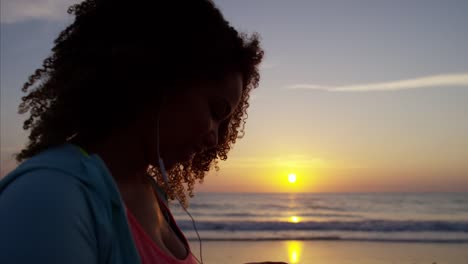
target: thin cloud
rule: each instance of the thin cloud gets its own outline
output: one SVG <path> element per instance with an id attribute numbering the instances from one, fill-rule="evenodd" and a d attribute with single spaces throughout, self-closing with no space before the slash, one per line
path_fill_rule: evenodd
<path id="1" fill-rule="evenodd" d="M 4 0 L 1 2 L 0 15 L 0 23 L 5 23 L 7 24 L 21 22 L 32 20 L 66 20 L 70 15 L 68 15 L 67 10 L 73 4 L 81 2 L 80 0 Z"/>
<path id="2" fill-rule="evenodd" d="M 288 86 L 285 88 L 292 90 L 328 90 L 332 88 L 332 87 L 320 85 L 310 84 L 302 83 L 304 84 L 296 84 Z"/>
<path id="3" fill-rule="evenodd" d="M 468 87 L 468 73 L 457 73 L 453 74 L 444 74 L 428 76 L 410 79 L 400 80 L 385 82 L 337 86 L 327 86 L 311 84 L 296 84 L 285 87 L 286 89 L 293 90 L 320 90 L 334 92 L 357 92 L 380 91 L 393 91 L 424 88 L 441 87 Z"/>
<path id="4" fill-rule="evenodd" d="M 331 166 L 330 162 L 319 158 L 313 158 L 302 155 L 286 155 L 288 156 L 252 157 L 230 158 L 226 164 L 222 165 L 224 167 L 247 168 L 267 168 L 276 167 L 283 168 L 287 167 L 302 168 L 308 168 L 312 167 L 317 168 L 327 168 Z"/>

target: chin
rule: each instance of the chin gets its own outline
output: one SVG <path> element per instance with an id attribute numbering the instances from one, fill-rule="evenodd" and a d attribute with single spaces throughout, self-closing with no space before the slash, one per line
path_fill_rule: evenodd
<path id="1" fill-rule="evenodd" d="M 176 162 L 171 159 L 166 159 L 168 160 L 163 159 L 164 163 L 164 165 L 167 171 L 168 171 L 174 168 L 176 164 Z"/>
<path id="2" fill-rule="evenodd" d="M 169 168 L 168 166 L 167 170 L 171 170 L 175 168 L 179 163 L 175 162 L 175 163 L 169 165 Z"/>
<path id="3" fill-rule="evenodd" d="M 195 155 L 184 155 L 186 156 L 176 157 L 178 158 L 173 157 L 169 157 L 165 159 L 163 156 L 164 165 L 167 171 L 168 171 L 176 167 L 177 164 L 184 163 L 189 161 L 194 158 L 192 157 Z"/>

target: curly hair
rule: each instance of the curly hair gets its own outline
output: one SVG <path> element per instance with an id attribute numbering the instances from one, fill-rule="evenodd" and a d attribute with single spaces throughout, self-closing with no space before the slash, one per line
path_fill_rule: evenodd
<path id="1" fill-rule="evenodd" d="M 15 155 L 18 162 L 33 156 L 45 149 L 65 143 L 77 134 L 88 143 L 98 142 L 114 130 L 128 124 L 144 111 L 144 106 L 158 104 L 160 98 L 167 93 L 176 93 L 192 82 L 222 78 L 229 72 L 240 72 L 243 78 L 243 91 L 241 101 L 231 118 L 220 125 L 218 146 L 196 155 L 189 161 L 178 164 L 169 172 L 170 186 L 164 184 L 157 166 L 149 166 L 147 173 L 155 178 L 171 200 L 177 195 L 182 201 L 187 202 L 187 194 L 192 198 L 195 182 L 202 182 L 205 175 L 213 166 L 219 171 L 218 160 L 225 160 L 232 146 L 244 133 L 250 91 L 258 86 L 260 77 L 258 67 L 264 55 L 257 34 L 248 35 L 239 33 L 225 19 L 217 7 L 210 0 L 159 1 L 86 0 L 70 7 L 67 12 L 76 16 L 74 22 L 61 32 L 55 40 L 51 55 L 43 61 L 43 65 L 32 74 L 21 90 L 28 94 L 23 97 L 19 107 L 19 114 L 31 113 L 23 125 L 23 129 L 30 130 L 28 145 Z"/>

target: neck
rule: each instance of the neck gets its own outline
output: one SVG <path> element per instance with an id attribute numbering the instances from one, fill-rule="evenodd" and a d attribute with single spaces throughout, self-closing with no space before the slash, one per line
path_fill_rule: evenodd
<path id="1" fill-rule="evenodd" d="M 138 137 L 131 137 L 124 133 L 120 133 L 118 132 L 95 144 L 80 143 L 79 139 L 73 140 L 72 142 L 83 148 L 87 152 L 90 154 L 95 154 L 99 155 L 106 165 L 116 182 L 126 184 L 146 182 L 144 178 L 148 164 L 142 148 L 143 144 L 138 139 Z"/>

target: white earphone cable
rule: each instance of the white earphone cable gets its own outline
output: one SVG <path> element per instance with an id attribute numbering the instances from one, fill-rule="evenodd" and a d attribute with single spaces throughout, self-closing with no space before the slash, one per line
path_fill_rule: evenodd
<path id="1" fill-rule="evenodd" d="M 198 238 L 199 242 L 200 260 L 194 255 L 192 254 L 199 264 L 203 264 L 202 243 L 194 218 L 192 216 L 183 205 L 178 196 L 176 192 L 175 197 L 181 207 L 190 218 L 192 222 L 193 226 Z M 165 166 L 160 154 L 159 141 L 159 115 L 158 113 L 157 120 L 157 141 L 156 139 L 157 147 L 156 145 L 157 151 L 157 155 L 159 164 L 159 168 L 162 175 L 163 179 L 166 183 L 167 184 L 169 184 L 169 178 L 166 171 Z M 190 251 L 189 247 L 187 250 Z"/>

